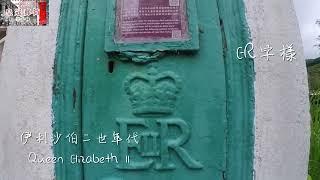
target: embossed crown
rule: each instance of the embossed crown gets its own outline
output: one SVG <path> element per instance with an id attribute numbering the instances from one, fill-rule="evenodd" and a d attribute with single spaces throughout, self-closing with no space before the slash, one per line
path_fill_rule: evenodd
<path id="1" fill-rule="evenodd" d="M 138 115 L 167 115 L 173 113 L 175 109 L 176 105 L 176 101 L 179 93 L 181 89 L 181 81 L 175 73 L 170 71 L 158 73 L 157 68 L 151 67 L 147 73 L 133 73 L 127 77 L 124 83 L 124 87 L 132 106 L 133 114 Z"/>

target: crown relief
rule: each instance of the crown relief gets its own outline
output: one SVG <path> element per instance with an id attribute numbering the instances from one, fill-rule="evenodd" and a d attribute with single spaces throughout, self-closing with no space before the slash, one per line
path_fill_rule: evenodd
<path id="1" fill-rule="evenodd" d="M 131 74 L 127 76 L 124 82 L 124 89 L 129 98 L 132 108 L 133 114 L 139 116 L 150 116 L 169 115 L 173 113 L 176 107 L 176 103 L 179 94 L 181 90 L 181 79 L 175 73 L 171 71 L 167 71 L 159 73 L 155 67 L 151 67 L 147 73 L 143 73 L 137 72 Z"/>

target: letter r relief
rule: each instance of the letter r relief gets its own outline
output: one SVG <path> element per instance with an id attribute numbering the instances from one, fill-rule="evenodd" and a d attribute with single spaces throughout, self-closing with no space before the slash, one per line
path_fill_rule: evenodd
<path id="1" fill-rule="evenodd" d="M 186 149 L 183 148 L 182 145 L 186 144 L 190 138 L 191 133 L 190 128 L 186 122 L 184 120 L 180 119 L 161 119 L 156 121 L 158 122 L 156 123 L 160 124 L 161 130 L 160 134 L 161 144 L 160 156 L 161 162 L 156 164 L 156 169 L 162 170 L 169 169 L 175 169 L 175 165 L 174 164 L 170 162 L 170 158 L 169 149 L 170 148 L 176 152 L 177 154 L 182 160 L 187 167 L 193 169 L 199 169 L 203 168 L 203 165 L 199 162 L 193 159 Z M 176 139 L 171 139 L 168 137 L 169 125 L 173 126 L 177 126 L 182 132 L 180 136 Z"/>
<path id="2" fill-rule="evenodd" d="M 117 122 L 120 127 L 120 134 L 126 136 L 128 133 L 129 124 L 131 126 L 141 126 L 147 129 L 140 134 L 144 134 L 140 138 L 139 144 L 120 143 L 120 153 L 121 157 L 125 157 L 129 152 L 129 148 L 133 149 L 134 148 L 137 150 L 140 156 L 139 158 L 133 157 L 129 164 L 127 163 L 120 163 L 117 168 L 125 170 L 149 169 L 155 162 L 155 170 L 172 170 L 176 168 L 176 166 L 170 158 L 170 154 L 169 149 L 173 150 L 187 167 L 191 169 L 202 169 L 203 165 L 192 157 L 186 149 L 181 146 L 185 145 L 188 142 L 191 136 L 191 130 L 189 125 L 183 120 L 178 118 L 166 119 L 146 119 L 142 118 L 124 119 L 118 118 Z M 173 138 L 169 136 L 170 125 L 172 127 L 177 127 L 181 132 L 178 137 Z M 159 126 L 159 133 L 154 131 L 155 126 Z M 150 123 L 156 125 L 154 126 L 148 126 Z M 146 138 L 149 133 L 150 138 Z M 135 158 L 141 160 L 134 160 Z M 151 147 L 147 149 L 145 147 Z M 161 160 L 156 160 L 158 158 Z"/>

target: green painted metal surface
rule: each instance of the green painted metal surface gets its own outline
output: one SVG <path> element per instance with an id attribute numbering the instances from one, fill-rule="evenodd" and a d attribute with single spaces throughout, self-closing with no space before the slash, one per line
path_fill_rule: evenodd
<path id="1" fill-rule="evenodd" d="M 82 123 L 81 118 L 82 100 L 82 69 L 85 29 L 85 23 L 87 4 L 86 0 L 61 0 L 61 10 L 59 24 L 59 33 L 57 39 L 56 58 L 54 68 L 54 74 L 53 97 L 52 105 L 54 116 L 54 121 L 52 125 L 54 135 L 59 134 L 65 136 L 70 133 L 82 134 Z M 54 153 L 56 157 L 61 157 L 65 159 L 64 163 L 57 163 L 55 167 L 55 173 L 56 179 L 68 180 L 73 179 L 82 180 L 83 174 L 83 169 L 82 164 L 72 164 L 69 160 L 71 154 L 82 154 L 82 144 L 58 143 L 54 145 Z"/>
<path id="2" fill-rule="evenodd" d="M 254 73 L 253 60 L 249 59 L 237 60 L 236 54 L 235 52 L 237 47 L 245 47 L 249 40 L 249 33 L 246 21 L 244 2 L 241 0 L 217 0 L 219 11 L 221 26 L 223 34 L 225 67 L 227 83 L 227 116 L 228 120 L 227 137 L 227 164 L 226 179 L 231 180 L 242 179 L 240 180 L 252 179 L 253 175 L 253 160 L 254 138 L 253 120 L 254 114 L 254 87 L 253 89 Z"/>
<path id="3" fill-rule="evenodd" d="M 62 144 L 54 146 L 57 157 L 62 154 L 69 160 L 71 153 L 86 156 L 104 157 L 113 155 L 117 156 L 118 163 L 106 160 L 102 163 L 72 164 L 56 164 L 56 179 L 83 179 L 87 180 L 98 179 L 108 180 L 115 179 L 195 179 L 214 179 L 247 180 L 252 178 L 253 144 L 253 64 L 249 59 L 240 61 L 236 59 L 236 47 L 246 45 L 249 36 L 245 21 L 243 2 L 239 0 L 235 1 L 196 0 L 195 5 L 187 7 L 191 11 L 196 12 L 199 32 L 199 49 L 195 51 L 178 51 L 177 46 L 172 51 L 162 51 L 161 55 L 145 52 L 150 49 L 144 47 L 160 47 L 151 45 L 131 45 L 136 52 L 120 51 L 122 55 L 112 53 L 107 55 L 105 42 L 107 21 L 109 1 L 63 1 L 61 21 L 59 31 L 57 58 L 56 62 L 53 106 L 55 115 L 54 129 L 65 132 L 71 131 L 90 136 L 91 141 L 83 142 L 78 145 Z M 138 133 L 139 143 L 125 141 L 127 137 Z M 123 140 L 118 144 L 112 143 L 114 130 Z M 107 144 L 99 144 L 97 138 L 101 135 L 107 135 Z M 130 162 L 126 164 L 126 155 L 130 155 Z M 166 46 L 166 42 L 159 45 Z"/>
<path id="4" fill-rule="evenodd" d="M 199 24 L 204 25 L 200 50 L 195 54 L 173 53 L 167 53 L 158 60 L 154 60 L 150 63 L 139 63 L 118 61 L 114 56 L 106 57 L 103 38 L 105 30 L 105 19 L 99 18 L 105 16 L 108 3 L 89 2 L 88 6 L 87 35 L 85 43 L 89 45 L 85 52 L 85 56 L 83 80 L 83 132 L 98 137 L 101 132 L 112 136 L 113 131 L 119 132 L 123 141 L 117 146 L 114 142 L 100 145 L 95 142 L 84 143 L 84 152 L 85 156 L 94 154 L 101 157 L 112 153 L 118 157 L 119 163 L 89 164 L 84 165 L 85 179 L 175 179 L 189 179 L 193 178 L 206 179 L 218 179 L 222 177 L 222 173 L 226 166 L 226 90 L 222 43 L 211 43 L 215 41 L 222 42 L 218 16 L 218 10 L 214 1 L 207 0 L 198 4 L 202 9 L 209 5 L 213 8 L 209 11 L 203 11 L 199 16 Z M 139 144 L 128 145 L 125 139 L 135 131 L 140 136 Z M 114 69 L 111 74 L 107 69 L 108 61 L 114 61 Z M 125 162 L 126 155 L 130 155 L 130 163 Z M 139 51 L 144 51 L 143 46 Z M 89 35 L 95 33 L 94 37 Z M 205 22 L 212 22 L 210 25 Z"/>

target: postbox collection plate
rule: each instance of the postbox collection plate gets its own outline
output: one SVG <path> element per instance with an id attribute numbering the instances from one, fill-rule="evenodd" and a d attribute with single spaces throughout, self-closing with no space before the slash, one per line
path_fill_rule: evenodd
<path id="1" fill-rule="evenodd" d="M 185 0 L 161 0 L 157 1 L 139 0 L 117 0 L 116 21 L 116 28 L 115 39 L 116 43 L 150 42 L 167 41 L 185 41 L 189 39 L 187 23 L 187 18 L 185 10 Z"/>
<path id="2" fill-rule="evenodd" d="M 195 8 L 188 8 L 196 6 L 194 0 L 161 0 L 157 1 L 139 0 L 110 0 L 107 12 L 107 20 L 105 38 L 105 52 L 124 51 L 150 51 L 183 50 L 195 50 L 199 49 L 198 31 L 196 11 Z"/>

